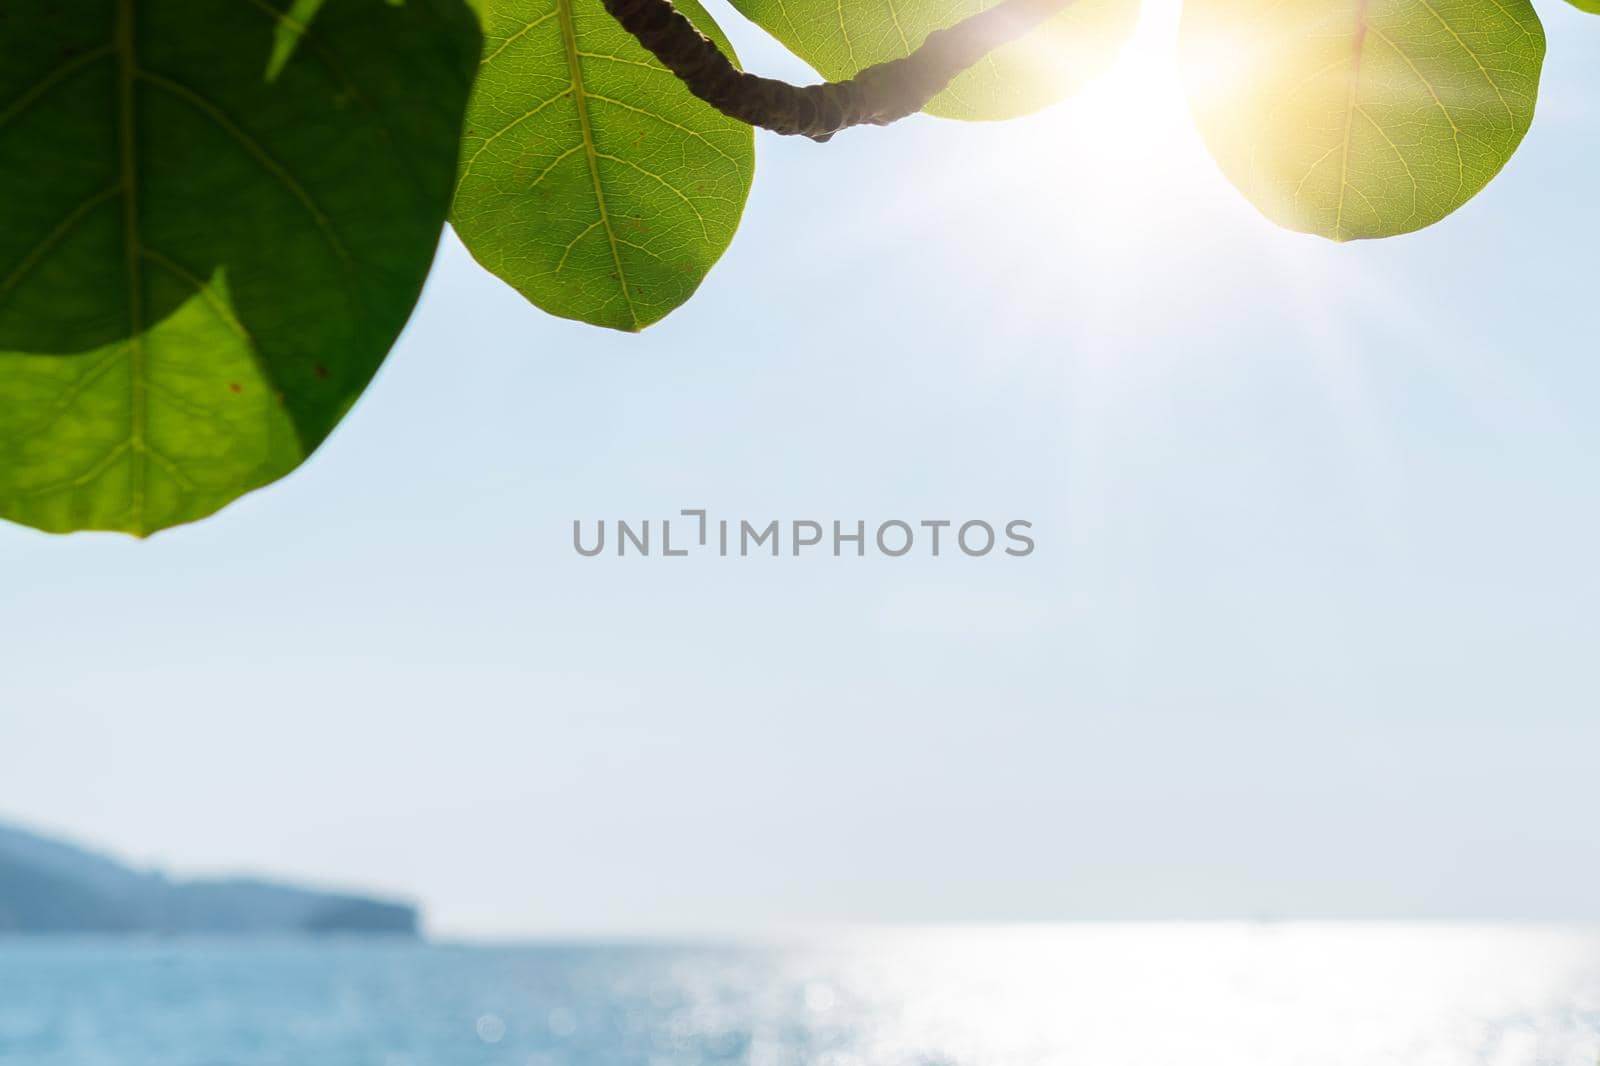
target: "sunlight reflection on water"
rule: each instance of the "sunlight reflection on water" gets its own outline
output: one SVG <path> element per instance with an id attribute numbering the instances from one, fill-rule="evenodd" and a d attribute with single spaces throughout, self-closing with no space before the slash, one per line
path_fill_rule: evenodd
<path id="1" fill-rule="evenodd" d="M 1467 1066 L 1593 1066 L 1600 1043 L 1600 931 L 1553 926 L 1287 925 L 1088 925 L 872 932 L 759 946 L 574 945 L 468 948 L 372 943 L 213 943 L 0 941 L 0 1064 L 25 1066 L 288 1066 L 685 1066 L 723 1062 L 767 1066 L 1040 1066 L 1044 1064 L 1274 1066 Z"/>

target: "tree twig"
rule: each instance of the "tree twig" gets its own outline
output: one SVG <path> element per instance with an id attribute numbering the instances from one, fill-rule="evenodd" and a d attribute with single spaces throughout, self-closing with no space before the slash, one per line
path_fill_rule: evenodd
<path id="1" fill-rule="evenodd" d="M 872 66 L 846 81 L 801 86 L 742 72 L 668 0 L 602 0 L 607 11 L 698 97 L 734 119 L 785 135 L 801 135 L 823 143 L 839 131 L 857 125 L 888 125 L 920 110 L 957 76 L 995 49 L 1019 38 L 1068 6 L 1074 0 L 1006 0 L 955 25 L 929 34 L 920 47 L 906 57 Z"/>

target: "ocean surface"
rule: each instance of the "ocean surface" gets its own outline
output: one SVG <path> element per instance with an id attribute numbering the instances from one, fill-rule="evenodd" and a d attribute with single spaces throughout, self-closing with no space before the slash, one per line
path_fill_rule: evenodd
<path id="1" fill-rule="evenodd" d="M 76 941 L 0 939 L 0 1065 L 11 1066 L 677 1066 L 720 1063 L 795 1066 L 1336 1066 L 1595 1066 L 1600 1049 L 1600 930 L 1575 926 L 1263 925 L 1097 925 L 911 930 L 720 944 L 547 944 L 489 947 L 374 942 Z"/>

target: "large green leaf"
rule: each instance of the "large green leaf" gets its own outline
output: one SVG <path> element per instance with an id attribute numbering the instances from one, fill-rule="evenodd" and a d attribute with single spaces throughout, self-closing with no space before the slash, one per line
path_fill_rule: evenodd
<path id="1" fill-rule="evenodd" d="M 1573 5 L 1586 12 L 1600 14 L 1600 0 L 1569 0 Z"/>
<path id="2" fill-rule="evenodd" d="M 1000 120 L 1030 113 L 1073 93 L 1107 69 L 1137 22 L 1140 0 L 1073 0 L 1061 14 L 1021 39 L 998 50 L 959 77 L 924 109 L 929 113 L 959 120 Z M 905 56 L 921 44 L 930 32 L 952 25 L 1000 0 L 734 0 L 733 5 L 831 81 L 851 77 L 867 66 Z"/>
<path id="3" fill-rule="evenodd" d="M 538 306 L 556 315 L 629 331 L 649 326 L 689 298 L 727 247 L 737 227 L 754 173 L 753 130 L 698 101 L 594 0 L 494 0 L 479 78 L 468 114 L 452 223 L 475 258 Z M 677 0 L 676 6 L 731 55 L 731 47 L 710 18 L 693 0 Z"/>
<path id="4" fill-rule="evenodd" d="M 1447 216 L 1479 192 L 1506 164 L 1531 124 L 1545 49 L 1544 29 L 1528 0 L 1187 0 L 1182 30 L 1183 70 L 1190 101 L 1205 140 L 1227 176 L 1271 219 L 1287 227 L 1338 240 L 1383 237 L 1420 229 Z"/>
<path id="5" fill-rule="evenodd" d="M 110 529 L 140 534 L 196 519 L 293 469 L 322 442 L 372 377 L 415 304 L 448 206 L 462 117 L 481 39 L 476 17 L 461 0 L 18 0 L 0 12 L 0 293 L 0 515 L 47 530 Z"/>

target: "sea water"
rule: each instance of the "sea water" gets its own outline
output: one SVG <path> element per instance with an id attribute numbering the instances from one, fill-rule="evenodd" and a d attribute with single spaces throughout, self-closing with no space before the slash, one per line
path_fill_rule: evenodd
<path id="1" fill-rule="evenodd" d="M 1440 1066 L 1594 1066 L 1600 1047 L 1600 929 L 1554 926 L 1342 925 L 1083 925 L 873 931 L 712 943 L 592 943 L 467 946 L 379 941 L 121 941 L 0 939 L 0 1065 L 15 1066 L 686 1066 L 729 1062 L 761 1066 Z"/>

